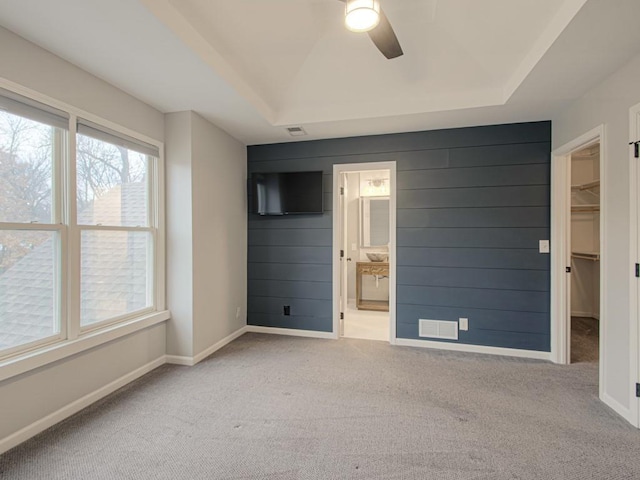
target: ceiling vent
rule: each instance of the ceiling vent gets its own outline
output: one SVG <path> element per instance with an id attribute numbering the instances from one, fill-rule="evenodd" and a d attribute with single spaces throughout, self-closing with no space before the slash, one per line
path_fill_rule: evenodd
<path id="1" fill-rule="evenodd" d="M 302 136 L 307 135 L 307 133 L 303 128 L 299 126 L 294 126 L 296 127 L 287 127 L 287 129 L 288 133 L 292 136 Z"/>

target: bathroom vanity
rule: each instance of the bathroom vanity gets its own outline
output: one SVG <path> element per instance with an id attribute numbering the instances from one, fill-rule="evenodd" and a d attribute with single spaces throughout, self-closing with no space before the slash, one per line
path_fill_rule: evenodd
<path id="1" fill-rule="evenodd" d="M 362 284 L 362 277 L 365 275 L 370 275 L 376 277 L 389 277 L 389 262 L 356 262 L 356 305 L 357 309 L 362 310 L 389 311 L 389 302 L 387 301 L 363 299 Z"/>

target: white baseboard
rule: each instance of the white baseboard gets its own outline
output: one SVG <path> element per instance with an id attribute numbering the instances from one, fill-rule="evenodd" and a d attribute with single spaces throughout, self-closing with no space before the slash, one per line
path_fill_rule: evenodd
<path id="1" fill-rule="evenodd" d="M 455 343 L 451 343 L 428 341 L 396 338 L 395 345 L 402 346 L 437 349 L 470 353 L 476 353 L 534 359 L 550 361 L 552 353 L 536 351 L 474 345 Z"/>
<path id="2" fill-rule="evenodd" d="M 248 331 L 246 325 L 218 342 L 192 357 L 171 355 L 165 355 L 166 363 L 187 366 L 193 366 L 233 341 Z"/>
<path id="3" fill-rule="evenodd" d="M 592 318 L 599 319 L 599 313 L 590 312 L 572 311 L 571 314 L 572 317 L 579 317 Z"/>
<path id="4" fill-rule="evenodd" d="M 185 366 L 194 366 L 194 360 L 193 362 L 194 357 L 183 356 L 173 355 L 166 355 L 165 357 L 166 363 L 171 364 Z"/>
<path id="5" fill-rule="evenodd" d="M 271 334 L 280 335 L 312 338 L 327 339 L 336 339 L 337 337 L 331 332 L 323 332 L 282 328 L 270 327 L 247 325 L 246 332 Z"/>
<path id="6" fill-rule="evenodd" d="M 52 426 L 58 423 L 108 395 L 120 388 L 166 363 L 165 356 L 163 356 L 123 376 L 67 405 L 37 421 L 25 427 L 0 441 L 0 454 L 5 452 Z"/>
<path id="7" fill-rule="evenodd" d="M 633 413 L 629 408 L 625 407 L 606 393 L 602 393 L 600 396 L 600 400 L 604 403 L 619 415 L 629 422 L 636 427 L 635 420 Z"/>

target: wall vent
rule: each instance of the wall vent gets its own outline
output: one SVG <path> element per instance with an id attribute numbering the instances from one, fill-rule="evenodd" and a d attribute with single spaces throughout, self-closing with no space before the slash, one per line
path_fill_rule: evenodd
<path id="1" fill-rule="evenodd" d="M 287 129 L 288 133 L 292 136 L 303 136 L 307 134 L 306 132 L 302 127 L 298 126 L 293 126 L 295 127 L 287 127 Z"/>
<path id="2" fill-rule="evenodd" d="M 458 322 L 454 321 L 431 320 L 419 319 L 419 335 L 420 337 L 458 340 Z"/>

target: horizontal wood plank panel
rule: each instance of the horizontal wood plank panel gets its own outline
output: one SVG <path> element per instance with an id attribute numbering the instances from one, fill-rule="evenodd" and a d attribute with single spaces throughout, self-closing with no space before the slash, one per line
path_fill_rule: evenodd
<path id="1" fill-rule="evenodd" d="M 250 214 L 248 220 L 248 226 L 249 230 L 256 229 L 270 229 L 274 228 L 287 229 L 332 229 L 332 217 L 330 211 L 323 214 L 313 215 L 294 215 L 272 216 L 263 216 Z"/>
<path id="2" fill-rule="evenodd" d="M 476 248 L 472 249 L 466 248 L 428 248 L 407 247 L 397 250 L 397 266 L 422 266 L 464 268 L 507 269 L 541 270 L 548 271 L 549 265 L 549 255 L 539 254 L 537 249 L 488 249 Z"/>
<path id="3" fill-rule="evenodd" d="M 531 333 L 523 334 L 519 332 L 508 332 L 496 330 L 478 330 L 466 332 L 459 332 L 459 341 L 438 340 L 447 343 L 461 343 L 502 348 L 508 348 L 546 352 L 550 351 L 550 336 L 542 334 L 533 334 Z M 435 340 L 418 337 L 418 324 L 411 324 L 399 323 L 397 326 L 397 336 L 400 338 L 410 339 Z"/>
<path id="4" fill-rule="evenodd" d="M 374 153 L 469 147 L 546 142 L 550 142 L 551 122 L 528 123 L 487 126 L 382 135 L 342 138 L 336 139 L 251 146 L 247 147 L 249 162 L 258 162 L 298 158 L 333 157 L 354 154 L 364 155 Z M 360 163 L 356 161 L 347 163 Z"/>
<path id="5" fill-rule="evenodd" d="M 290 281 L 274 280 L 248 280 L 248 287 L 249 295 L 267 297 L 289 298 L 310 299 L 331 300 L 332 290 L 331 282 Z"/>
<path id="6" fill-rule="evenodd" d="M 401 266 L 397 267 L 397 285 L 445 287 L 465 287 L 469 288 L 514 290 L 548 292 L 550 285 L 549 275 L 545 270 L 487 269 L 432 267 Z"/>
<path id="7" fill-rule="evenodd" d="M 332 247 L 332 231 L 328 229 L 260 229 L 253 232 L 249 236 L 249 245 L 256 246 L 319 246 Z"/>
<path id="8" fill-rule="evenodd" d="M 248 303 L 248 313 L 264 313 L 276 315 L 283 315 L 283 305 L 290 305 L 292 315 L 307 316 L 331 317 L 332 306 L 331 301 L 315 299 L 300 299 L 294 298 L 284 299 L 280 297 L 270 297 L 250 296 Z"/>
<path id="9" fill-rule="evenodd" d="M 546 164 L 537 164 L 497 166 L 462 168 L 454 168 L 435 170 L 418 170 L 398 172 L 397 181 L 399 190 L 441 188 L 454 188 L 477 187 L 504 186 L 549 185 L 550 181 L 550 166 Z"/>
<path id="10" fill-rule="evenodd" d="M 415 324 L 421 319 L 453 321 L 459 322 L 459 318 L 467 318 L 469 323 L 469 331 L 473 332 L 478 329 L 485 330 L 493 330 L 550 335 L 550 327 L 547 313 L 477 309 L 466 307 L 427 306 L 400 304 L 397 308 L 398 323 Z"/>
<path id="11" fill-rule="evenodd" d="M 332 265 L 302 264 L 288 264 L 266 263 L 251 263 L 248 272 L 248 280 L 278 280 L 301 281 L 330 281 L 331 277 Z"/>
<path id="12" fill-rule="evenodd" d="M 419 209 L 403 209 L 397 211 L 397 229 L 406 228 L 459 227 L 494 228 L 509 228 L 536 227 L 549 228 L 550 216 L 550 211 L 548 207 L 510 207 L 474 208 Z"/>
<path id="13" fill-rule="evenodd" d="M 540 163 L 550 163 L 550 155 L 551 145 L 548 141 L 547 142 L 534 143 L 503 145 L 482 146 L 478 147 L 456 148 L 450 149 L 450 164 L 451 168 L 507 165 L 529 164 Z"/>
<path id="14" fill-rule="evenodd" d="M 402 247 L 441 247 L 464 248 L 537 248 L 539 239 L 549 239 L 550 231 L 546 228 L 432 228 L 410 229 L 402 228 L 397 231 L 397 246 Z"/>
<path id="15" fill-rule="evenodd" d="M 248 325 L 280 328 L 284 328 L 300 330 L 308 330 L 322 332 L 331 332 L 333 327 L 331 317 L 321 317 L 293 315 L 289 316 L 255 313 L 250 313 L 248 319 Z"/>
<path id="16" fill-rule="evenodd" d="M 254 246 L 249 249 L 248 258 L 248 263 L 281 263 L 304 264 L 331 264 L 331 253 L 332 249 L 329 247 L 300 247 L 296 246 L 292 247 L 276 246 Z"/>
<path id="17" fill-rule="evenodd" d="M 397 299 L 398 304 L 423 305 L 472 308 L 544 313 L 549 311 L 549 292 L 533 292 L 509 290 L 496 290 L 467 288 L 408 286 L 404 286 L 398 290 Z"/>
<path id="18" fill-rule="evenodd" d="M 397 206 L 398 210 L 409 209 L 416 209 L 423 210 L 433 208 L 480 208 L 503 207 L 525 207 L 550 206 L 550 191 L 548 186 L 522 186 L 512 187 L 502 186 L 490 188 L 455 188 L 397 191 Z"/>

